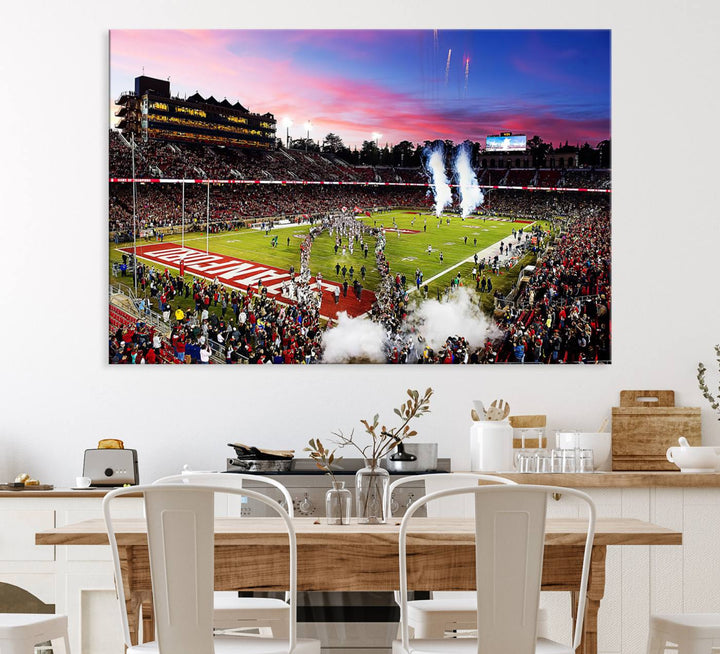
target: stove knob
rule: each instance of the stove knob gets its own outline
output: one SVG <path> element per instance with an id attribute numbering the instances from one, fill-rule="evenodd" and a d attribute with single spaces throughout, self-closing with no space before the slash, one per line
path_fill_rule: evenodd
<path id="1" fill-rule="evenodd" d="M 110 477 L 112 476 L 114 472 L 112 468 L 106 468 L 104 472 L 104 473 L 106 477 Z"/>
<path id="2" fill-rule="evenodd" d="M 314 506 L 308 497 L 307 493 L 305 493 L 304 498 L 300 502 L 298 506 L 299 512 L 305 515 L 309 514 L 314 510 Z"/>

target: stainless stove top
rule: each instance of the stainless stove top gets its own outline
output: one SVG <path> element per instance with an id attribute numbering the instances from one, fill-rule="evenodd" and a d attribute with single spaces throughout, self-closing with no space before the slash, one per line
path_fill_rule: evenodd
<path id="1" fill-rule="evenodd" d="M 317 467 L 315 461 L 309 458 L 294 458 L 288 471 L 266 471 L 250 472 L 237 466 L 237 459 L 228 458 L 226 472 L 233 472 L 262 475 L 269 475 L 277 477 L 301 475 L 321 477 L 328 474 Z M 364 460 L 359 458 L 343 458 L 340 464 L 333 466 L 333 473 L 337 476 L 352 475 L 365 466 Z M 450 472 L 451 460 L 447 458 L 439 458 L 436 470 L 398 472 L 389 471 L 391 476 L 408 476 L 435 473 L 445 473 Z"/>
<path id="2" fill-rule="evenodd" d="M 242 473 L 260 477 L 271 476 L 287 488 L 293 500 L 295 515 L 325 517 L 325 493 L 332 486 L 326 472 L 318 468 L 313 460 L 308 458 L 294 459 L 292 467 L 289 471 L 279 472 L 250 472 L 238 469 L 233 465 L 234 459 L 227 460 L 227 473 Z M 416 483 L 410 482 L 399 487 L 393 494 L 392 508 L 394 517 L 401 516 L 414 499 L 425 494 L 425 486 L 421 480 Z M 343 470 L 333 469 L 334 474 L 342 480 L 354 496 L 354 474 L 365 465 L 363 459 L 357 459 L 342 459 Z M 416 476 L 421 474 L 450 472 L 450 459 L 438 459 L 438 470 L 400 473 L 390 472 L 391 479 Z M 257 501 L 248 501 L 243 505 L 242 514 L 247 516 L 262 517 L 271 514 L 269 508 Z M 282 503 L 282 498 L 280 492 L 266 484 L 259 482 L 255 485 L 251 482 L 246 482 L 247 487 L 256 490 L 274 498 Z"/>

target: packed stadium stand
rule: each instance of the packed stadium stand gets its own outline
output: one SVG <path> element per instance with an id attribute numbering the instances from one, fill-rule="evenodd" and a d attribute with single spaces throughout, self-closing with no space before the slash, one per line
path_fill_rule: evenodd
<path id="1" fill-rule="evenodd" d="M 536 175 L 536 170 L 520 169 L 510 169 L 505 178 L 504 184 L 507 186 L 535 186 L 534 182 Z"/>
<path id="2" fill-rule="evenodd" d="M 135 142 L 135 178 L 239 180 L 295 180 L 367 183 L 404 183 L 427 184 L 427 173 L 421 168 L 361 165 L 351 165 L 332 154 L 281 148 L 270 151 L 243 150 L 198 144 L 151 140 L 146 143 L 141 141 Z M 556 169 L 489 168 L 478 170 L 478 184 L 487 185 L 586 188 L 611 189 L 610 171 L 590 169 Z M 110 178 L 130 178 L 132 174 L 131 144 L 118 132 L 111 129 L 109 139 Z M 448 177 L 452 178 L 452 171 L 448 170 Z"/>
<path id="3" fill-rule="evenodd" d="M 137 317 L 119 308 L 111 303 L 109 307 L 110 342 L 110 357 L 111 363 L 117 355 L 117 363 L 135 363 L 134 359 L 139 354 L 146 356 L 149 349 L 152 349 L 152 342 L 156 332 L 153 328 L 147 326 Z M 162 336 L 160 342 L 160 347 L 155 350 L 153 363 L 177 364 L 181 362 L 176 358 L 173 348 Z M 124 355 L 126 360 L 122 361 Z"/>
<path id="4" fill-rule="evenodd" d="M 553 188 L 558 186 L 562 174 L 562 170 L 548 169 L 539 169 L 537 175 L 536 182 L 536 186 L 548 188 L 548 187 Z"/>
<path id="5" fill-rule="evenodd" d="M 552 234 L 537 233 L 536 268 L 530 279 L 508 300 L 495 294 L 502 311 L 496 318 L 503 335 L 473 348 L 461 336 L 450 336 L 441 349 L 420 351 L 408 342 L 402 315 L 407 305 L 407 288 L 395 281 L 382 291 L 370 315 L 385 327 L 392 341 L 387 353 L 389 363 L 594 363 L 610 361 L 610 194 L 510 189 L 505 187 L 611 190 L 610 170 L 526 168 L 482 168 L 477 171 L 478 184 L 487 188 L 480 214 L 533 221 L 546 220 L 553 226 Z M 134 225 L 146 237 L 177 232 L 184 216 L 185 231 L 205 230 L 209 204 L 209 229 L 212 233 L 244 228 L 265 219 L 315 220 L 345 207 L 362 212 L 393 207 L 431 208 L 433 200 L 423 168 L 349 164 L 331 153 L 282 148 L 240 149 L 199 143 L 153 140 L 134 142 L 135 178 L 147 180 L 136 185 L 136 225 L 133 218 L 132 149 L 129 140 L 112 129 L 109 138 L 110 185 L 109 236 L 118 243 L 130 241 Z M 156 332 L 138 317 L 110 304 L 110 361 L 114 363 L 200 363 L 208 351 L 228 363 L 313 363 L 322 359 L 322 333 L 329 326 L 318 323 L 299 306 L 287 305 L 266 297 L 233 291 L 203 280 L 194 280 L 191 291 L 197 298 L 195 316 L 173 323 L 173 333 L 154 348 Z M 139 266 L 143 288 L 152 289 L 149 298 L 163 310 L 178 293 L 187 292 L 180 277 Z M 203 300 L 224 306 L 222 314 L 200 321 Z M 379 258 L 392 281 L 391 263 Z M 205 183 L 201 180 L 222 180 L 236 183 Z M 185 180 L 193 183 L 166 183 L 161 180 Z"/>

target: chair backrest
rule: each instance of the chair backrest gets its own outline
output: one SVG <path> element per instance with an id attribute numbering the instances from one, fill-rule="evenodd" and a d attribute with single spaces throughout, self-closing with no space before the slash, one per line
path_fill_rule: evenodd
<path id="1" fill-rule="evenodd" d="M 103 511 L 112 553 L 125 643 L 131 646 L 121 565 L 111 511 L 111 503 L 117 497 L 131 493 L 143 493 L 146 519 L 156 630 L 160 654 L 173 654 L 179 652 L 191 652 L 195 654 L 213 654 L 214 526 L 214 497 L 216 493 L 237 494 L 256 500 L 272 508 L 284 522 L 288 531 L 290 559 L 289 592 L 289 653 L 296 647 L 296 583 L 297 569 L 296 536 L 290 517 L 276 501 L 256 491 L 227 486 L 178 483 L 164 483 L 116 489 L 107 494 L 103 501 Z"/>
<path id="2" fill-rule="evenodd" d="M 582 636 L 590 563 L 595 527 L 595 507 L 588 494 L 572 489 L 547 486 L 517 485 L 495 485 L 441 491 L 424 496 L 411 505 L 402 520 L 399 536 L 399 551 L 402 641 L 404 649 L 409 652 L 409 633 L 407 619 L 407 533 L 411 518 L 422 506 L 441 498 L 466 494 L 475 495 L 475 540 L 478 646 L 477 654 L 496 654 L 501 651 L 516 654 L 535 654 L 537 616 L 542 576 L 547 499 L 554 493 L 577 496 L 588 505 L 587 531 L 579 593 L 579 601 L 572 648 L 577 650 Z"/>
<path id="3" fill-rule="evenodd" d="M 444 490 L 447 488 L 474 486 L 478 485 L 478 481 L 483 481 L 500 484 L 515 485 L 516 482 L 499 476 L 486 474 L 466 473 L 431 473 L 402 477 L 392 482 L 389 486 L 385 500 L 386 512 L 386 516 L 391 516 L 392 494 L 397 487 L 407 483 L 416 483 L 421 481 L 425 483 L 426 487 L 426 495 L 434 491 L 430 488 L 431 484 L 439 487 L 438 490 Z M 443 514 L 447 515 L 447 513 L 443 511 Z"/>
<path id="4" fill-rule="evenodd" d="M 156 480 L 153 484 L 179 483 L 209 485 L 226 486 L 232 488 L 240 489 L 244 487 L 244 481 L 260 482 L 274 487 L 279 490 L 286 504 L 286 510 L 290 517 L 294 517 L 294 509 L 292 497 L 287 489 L 283 484 L 268 476 L 239 473 L 205 472 L 184 471 L 183 473 L 164 477 Z"/>

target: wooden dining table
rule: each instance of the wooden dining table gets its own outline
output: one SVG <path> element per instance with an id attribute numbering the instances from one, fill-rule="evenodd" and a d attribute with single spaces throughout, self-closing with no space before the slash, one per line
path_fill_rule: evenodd
<path id="1" fill-rule="evenodd" d="M 382 525 L 363 525 L 329 526 L 322 519 L 294 518 L 298 557 L 297 585 L 299 591 L 392 591 L 399 587 L 398 556 L 399 520 Z M 288 540 L 284 525 L 279 518 L 217 518 L 215 542 L 215 589 L 220 590 L 260 591 L 282 591 L 287 589 L 289 569 Z M 408 588 L 415 590 L 475 590 L 474 521 L 467 519 L 414 518 L 408 531 Z M 597 654 L 597 614 L 604 594 L 606 548 L 613 545 L 681 545 L 683 534 L 639 519 L 598 519 L 593 547 L 583 639 L 578 653 Z M 151 585 L 145 522 L 140 519 L 116 519 L 115 524 L 132 641 L 137 643 L 141 619 L 145 638 L 149 640 L 154 632 Z M 586 521 L 579 519 L 547 519 L 542 588 L 549 591 L 570 591 L 576 608 L 584 547 Z M 96 545 L 109 544 L 103 520 L 89 520 L 36 533 L 36 545 Z"/>

